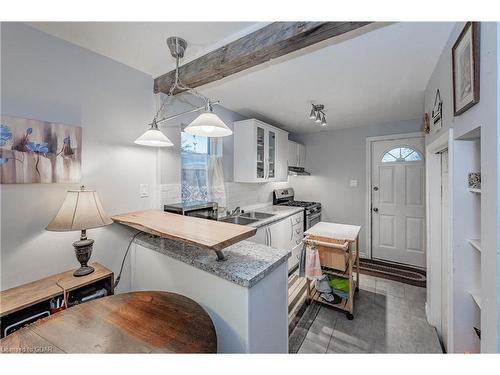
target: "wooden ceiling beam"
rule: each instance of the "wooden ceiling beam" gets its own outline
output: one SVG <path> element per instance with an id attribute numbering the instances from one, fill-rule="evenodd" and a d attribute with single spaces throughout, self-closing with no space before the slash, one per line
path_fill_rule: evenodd
<path id="1" fill-rule="evenodd" d="M 179 72 L 183 84 L 195 88 L 221 79 L 301 49 L 360 28 L 372 22 L 275 22 L 204 55 L 180 67 Z M 168 93 L 175 79 L 175 69 L 154 79 L 154 93 Z"/>

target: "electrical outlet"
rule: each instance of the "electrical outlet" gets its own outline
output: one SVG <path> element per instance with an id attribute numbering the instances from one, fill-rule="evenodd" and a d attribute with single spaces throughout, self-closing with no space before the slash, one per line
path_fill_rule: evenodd
<path id="1" fill-rule="evenodd" d="M 358 180 L 350 180 L 350 187 L 358 187 Z"/>
<path id="2" fill-rule="evenodd" d="M 149 197 L 149 185 L 147 184 L 140 184 L 140 197 L 142 198 Z"/>

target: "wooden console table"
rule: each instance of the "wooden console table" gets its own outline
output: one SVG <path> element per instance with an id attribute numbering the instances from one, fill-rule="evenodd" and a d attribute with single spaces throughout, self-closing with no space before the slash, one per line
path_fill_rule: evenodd
<path id="1" fill-rule="evenodd" d="M 0 341 L 0 350 L 4 353 L 147 353 L 151 352 L 166 353 L 217 353 L 217 339 L 214 326 L 209 316 L 202 307 L 189 298 L 174 293 L 149 291 L 127 293 L 106 297 L 78 305 L 39 321 L 8 336 Z"/>
<path id="2" fill-rule="evenodd" d="M 18 323 L 25 321 L 26 322 L 21 324 L 29 324 L 36 320 L 36 317 L 42 317 L 50 315 L 50 300 L 56 298 L 62 301 L 63 295 L 63 288 L 70 297 L 70 298 L 76 294 L 93 287 L 102 289 L 106 289 L 107 295 L 112 295 L 114 292 L 114 276 L 113 272 L 97 262 L 94 262 L 90 265 L 96 270 L 87 276 L 77 277 L 73 276 L 74 269 L 9 289 L 0 292 L 0 321 L 1 333 L 0 337 L 6 336 L 5 331 L 7 328 L 9 334 L 14 328 L 8 328 Z"/>

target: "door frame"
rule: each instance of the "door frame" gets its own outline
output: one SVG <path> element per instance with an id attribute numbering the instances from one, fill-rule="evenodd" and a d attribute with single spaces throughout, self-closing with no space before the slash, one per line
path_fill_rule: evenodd
<path id="1" fill-rule="evenodd" d="M 425 310 L 428 322 L 435 327 L 439 327 L 439 331 L 442 332 L 441 324 L 442 320 L 441 312 L 442 294 L 442 246 L 442 219 L 448 217 L 448 245 L 445 252 L 447 257 L 444 261 L 448 263 L 448 295 L 447 338 L 447 353 L 454 353 L 453 339 L 454 335 L 453 302 L 453 266 L 452 238 L 453 228 L 452 224 L 453 204 L 453 129 L 449 129 L 426 146 L 426 230 L 427 238 L 426 242 L 427 250 L 426 256 L 427 266 L 427 294 Z M 449 203 L 448 212 L 441 212 L 441 184 L 430 183 L 441 177 L 441 156 L 439 152 L 448 149 L 448 199 Z"/>
<path id="2" fill-rule="evenodd" d="M 382 136 L 368 137 L 366 139 L 366 175 L 365 198 L 366 205 L 365 205 L 366 241 L 366 248 L 365 257 L 372 260 L 372 217 L 371 213 L 372 199 L 371 189 L 372 181 L 372 143 L 377 141 L 390 140 L 395 140 L 409 138 L 424 138 L 424 132 L 414 132 L 412 133 L 394 134 Z"/>

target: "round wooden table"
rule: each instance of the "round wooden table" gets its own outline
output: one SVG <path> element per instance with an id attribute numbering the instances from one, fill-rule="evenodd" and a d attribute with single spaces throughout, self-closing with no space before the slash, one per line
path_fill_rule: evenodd
<path id="1" fill-rule="evenodd" d="M 214 326 L 209 316 L 201 306 L 189 298 L 174 293 L 146 291 L 119 294 L 77 305 L 39 321 L 8 336 L 0 341 L 0 348 L 2 353 L 55 353 L 59 352 L 72 353 L 146 353 L 150 352 L 165 353 L 217 353 L 217 339 Z"/>

